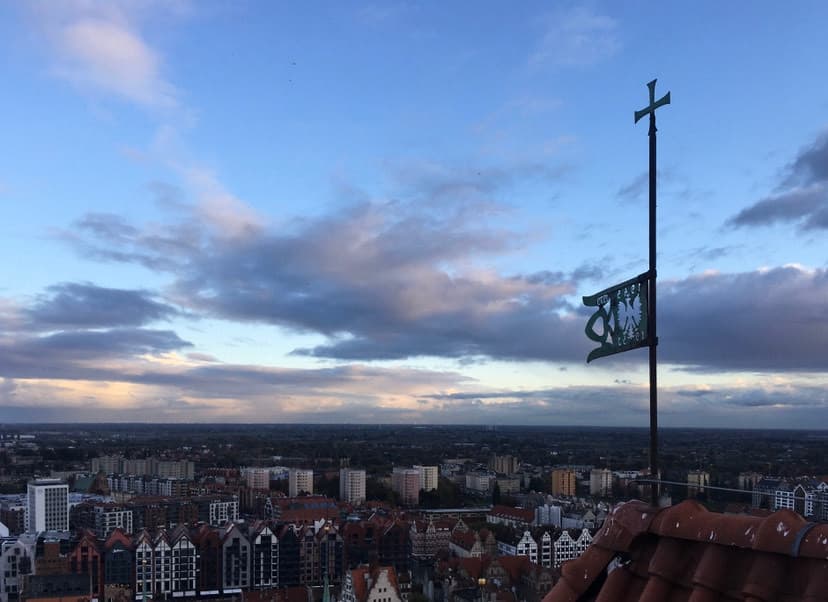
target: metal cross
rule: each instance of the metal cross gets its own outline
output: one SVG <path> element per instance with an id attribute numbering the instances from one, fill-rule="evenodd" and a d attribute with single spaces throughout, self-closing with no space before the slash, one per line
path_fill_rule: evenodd
<path id="1" fill-rule="evenodd" d="M 654 116 L 655 109 L 664 105 L 670 104 L 670 91 L 659 100 L 655 102 L 655 85 L 657 80 L 655 79 L 647 84 L 649 91 L 650 102 L 649 106 L 641 110 L 635 112 L 635 123 L 637 123 L 641 118 L 650 113 Z"/>

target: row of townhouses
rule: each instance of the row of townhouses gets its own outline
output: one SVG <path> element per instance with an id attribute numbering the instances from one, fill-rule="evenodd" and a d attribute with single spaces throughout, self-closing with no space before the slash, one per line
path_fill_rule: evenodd
<path id="1" fill-rule="evenodd" d="M 87 593 L 93 597 L 111 599 L 113 591 L 126 592 L 138 599 L 148 596 L 170 598 L 239 593 L 244 590 L 300 585 L 321 584 L 325 577 L 332 583 L 340 583 L 346 566 L 344 543 L 337 527 L 325 520 L 309 525 L 276 525 L 259 522 L 251 524 L 230 522 L 220 528 L 203 525 L 191 528 L 182 525 L 174 529 L 142 530 L 131 537 L 117 528 L 107 538 L 98 538 L 93 531 L 84 530 L 75 535 L 64 532 L 48 532 L 3 538 L 0 542 L 0 602 L 18 600 L 21 594 L 34 589 L 41 591 L 60 591 L 68 575 L 81 576 Z"/>

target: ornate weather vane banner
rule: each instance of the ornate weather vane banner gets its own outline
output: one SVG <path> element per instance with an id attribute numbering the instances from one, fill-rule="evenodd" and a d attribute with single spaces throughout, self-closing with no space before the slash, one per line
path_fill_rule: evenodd
<path id="1" fill-rule="evenodd" d="M 585 306 L 598 308 L 588 321 L 585 328 L 585 332 L 588 338 L 601 345 L 592 350 L 587 357 L 587 362 L 610 355 L 649 345 L 648 317 L 648 301 L 650 273 L 647 272 L 636 277 L 592 295 L 582 297 Z M 595 325 L 600 322 L 600 331 L 595 331 Z"/>

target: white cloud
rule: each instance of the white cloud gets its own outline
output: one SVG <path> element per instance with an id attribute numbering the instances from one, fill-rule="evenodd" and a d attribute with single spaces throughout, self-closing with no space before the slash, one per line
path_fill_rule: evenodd
<path id="1" fill-rule="evenodd" d="M 142 25 L 153 16 L 185 13 L 183 4 L 175 2 L 159 4 L 151 2 L 101 2 L 93 0 L 71 0 L 60 3 L 32 3 L 31 9 L 46 40 L 54 74 L 71 82 L 82 90 L 110 94 L 145 107 L 156 108 L 171 108 L 177 106 L 177 91 L 164 75 L 164 61 L 142 32 Z"/>
<path id="2" fill-rule="evenodd" d="M 175 107 L 175 88 L 161 76 L 159 57 L 145 41 L 125 24 L 101 19 L 81 19 L 67 24 L 60 28 L 57 39 L 61 52 L 57 60 L 56 73 L 81 87 L 90 87 L 117 95 L 142 105 L 156 107 Z"/>

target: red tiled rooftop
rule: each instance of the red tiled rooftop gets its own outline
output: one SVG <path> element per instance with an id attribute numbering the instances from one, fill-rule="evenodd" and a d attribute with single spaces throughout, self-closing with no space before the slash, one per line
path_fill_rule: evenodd
<path id="1" fill-rule="evenodd" d="M 543 602 L 610 601 L 685 602 L 741 601 L 758 602 L 828 601 L 828 524 L 811 523 L 790 510 L 780 510 L 766 517 L 721 514 L 708 511 L 697 502 L 689 500 L 672 507 L 657 510 L 637 500 L 617 506 L 584 554 L 579 558 L 563 565 L 561 578 Z"/>
<path id="2" fill-rule="evenodd" d="M 497 505 L 492 508 L 489 514 L 493 516 L 499 516 L 529 523 L 533 522 L 535 518 L 534 511 L 528 509 L 511 507 L 502 505 Z"/>

